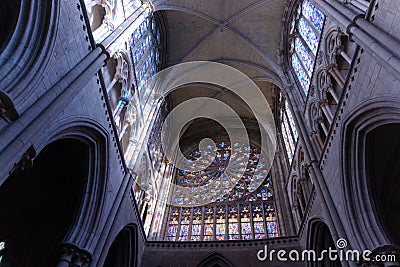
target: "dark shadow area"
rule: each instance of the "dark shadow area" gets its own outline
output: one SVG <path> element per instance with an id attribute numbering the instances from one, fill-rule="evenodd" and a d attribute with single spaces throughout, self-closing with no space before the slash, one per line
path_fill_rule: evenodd
<path id="1" fill-rule="evenodd" d="M 0 3 L 0 53 L 2 52 L 7 44 L 11 38 L 16 26 L 18 19 L 21 5 L 21 1 L 6 0 L 2 0 Z"/>
<path id="2" fill-rule="evenodd" d="M 34 266 L 55 266 L 59 255 L 60 244 L 72 223 L 80 202 L 84 185 L 88 175 L 89 157 L 89 149 L 87 145 L 78 141 L 70 139 L 64 139 L 47 145 L 33 161 L 33 167 L 22 172 L 12 174 L 0 188 L 0 241 L 7 243 L 3 253 L 2 267 L 11 266 L 19 267 Z"/>
<path id="3" fill-rule="evenodd" d="M 399 196 L 400 188 L 400 124 L 389 124 L 377 128 L 367 135 L 367 140 L 366 147 L 367 151 L 366 156 L 366 168 L 368 172 L 369 182 L 369 189 L 373 198 L 375 211 L 379 218 L 389 237 L 395 245 L 400 246 L 400 200 Z"/>
<path id="4" fill-rule="evenodd" d="M 107 257 L 103 266 L 104 267 L 132 267 L 137 266 L 137 261 L 136 257 L 137 253 L 137 244 L 136 240 L 137 234 L 133 226 L 122 230 L 118 235 L 112 244 L 108 252 Z"/>

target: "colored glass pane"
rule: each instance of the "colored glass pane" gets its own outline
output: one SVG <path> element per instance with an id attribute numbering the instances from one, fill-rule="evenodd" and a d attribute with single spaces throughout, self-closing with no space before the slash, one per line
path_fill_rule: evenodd
<path id="1" fill-rule="evenodd" d="M 288 158 L 289 158 L 289 162 L 291 163 L 293 157 L 293 153 L 291 149 L 289 138 L 289 136 L 286 129 L 285 125 L 282 124 L 281 126 L 282 130 L 282 135 L 286 150 Z"/>
<path id="2" fill-rule="evenodd" d="M 243 240 L 247 240 L 252 239 L 252 229 L 250 216 L 250 212 L 248 207 L 246 206 L 242 206 L 241 209 L 241 220 L 240 218 L 241 226 L 241 232 L 242 238 Z"/>
<path id="3" fill-rule="evenodd" d="M 289 123 L 291 127 L 294 138 L 296 141 L 298 138 L 298 134 L 296 124 L 295 124 L 293 116 L 291 111 L 288 105 L 289 105 L 286 100 L 285 105 L 285 109 Z"/>
<path id="4" fill-rule="evenodd" d="M 323 13 L 318 10 L 309 0 L 304 0 L 303 4 L 302 5 L 302 12 L 303 16 L 313 24 L 320 33 L 322 30 L 325 17 Z"/>
<path id="5" fill-rule="evenodd" d="M 167 240 L 174 241 L 176 236 L 178 224 L 170 224 L 168 228 L 167 236 Z"/>
<path id="6" fill-rule="evenodd" d="M 303 68 L 296 54 L 292 54 L 292 66 L 301 85 L 305 93 L 307 96 L 309 88 L 310 80 Z"/>
<path id="7" fill-rule="evenodd" d="M 275 221 L 271 222 L 267 222 L 268 236 L 271 237 L 276 237 L 277 235 L 278 230 L 277 229 L 277 225 Z"/>
<path id="8" fill-rule="evenodd" d="M 262 205 L 261 204 L 257 204 L 252 206 L 253 221 L 254 231 L 254 235 L 256 239 L 265 238 L 265 233 L 264 220 L 263 216 Z"/>
<path id="9" fill-rule="evenodd" d="M 307 72 L 309 78 L 310 77 L 312 76 L 312 74 L 314 66 L 314 60 L 311 56 L 306 48 L 300 38 L 296 38 L 295 41 L 295 50 Z"/>
<path id="10" fill-rule="evenodd" d="M 295 147 L 295 145 L 297 140 L 295 140 L 290 126 L 285 112 L 283 115 L 283 122 L 287 132 L 289 136 L 289 144 L 291 148 L 291 149 L 294 153 Z"/>
<path id="11" fill-rule="evenodd" d="M 319 41 L 319 37 L 307 22 L 304 18 L 300 18 L 298 26 L 298 29 L 300 34 L 307 44 L 314 55 L 316 55 L 318 47 Z"/>
<path id="12" fill-rule="evenodd" d="M 237 240 L 239 239 L 239 235 L 238 220 L 236 216 L 237 215 L 233 215 L 233 217 L 229 218 L 228 223 L 229 221 L 229 240 Z"/>
<path id="13" fill-rule="evenodd" d="M 130 45 L 136 73 L 136 78 L 139 84 L 144 80 L 153 75 L 158 71 L 160 62 L 160 47 L 159 45 L 161 38 L 159 35 L 160 33 L 154 20 L 154 18 L 152 23 L 149 17 L 142 22 L 132 35 L 131 41 L 131 45 Z M 150 31 L 149 27 L 153 27 Z M 157 35 L 153 34 L 157 31 Z"/>

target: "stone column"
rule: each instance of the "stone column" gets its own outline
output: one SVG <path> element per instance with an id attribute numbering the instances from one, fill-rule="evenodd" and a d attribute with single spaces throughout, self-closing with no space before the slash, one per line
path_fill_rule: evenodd
<path id="1" fill-rule="evenodd" d="M 347 63 L 351 64 L 351 60 L 350 58 L 344 50 L 343 47 L 340 47 L 337 52 L 339 54 L 344 58 Z"/>
<path id="2" fill-rule="evenodd" d="M 333 115 L 329 107 L 328 106 L 328 102 L 329 101 L 326 100 L 322 101 L 320 105 L 321 105 L 321 108 L 328 120 L 329 124 L 332 124 L 333 120 Z M 336 102 L 336 99 L 335 100 Z"/>
<path id="3" fill-rule="evenodd" d="M 349 37 L 366 50 L 378 61 L 384 66 L 388 67 L 392 73 L 398 77 L 400 77 L 400 42 L 389 34 L 383 31 L 370 22 L 365 19 L 363 14 L 358 14 L 346 6 L 338 1 L 318 0 L 311 0 L 320 10 L 334 19 L 342 26 L 347 29 Z M 363 3 L 358 1 L 357 1 L 359 3 Z"/>
<path id="4" fill-rule="evenodd" d="M 337 66 L 338 65 L 332 64 L 328 67 L 328 72 L 335 80 L 339 85 L 339 86 L 343 88 L 345 84 L 345 80 L 343 76 L 340 72 Z"/>
<path id="5" fill-rule="evenodd" d="M 307 182 L 305 178 L 303 177 L 299 179 L 299 185 L 301 186 L 305 201 L 308 202 L 310 195 L 310 194 Z M 304 170 L 307 171 L 309 170 Z"/>
<path id="6" fill-rule="evenodd" d="M 364 0 L 343 0 L 343 3 L 346 4 L 350 4 L 365 12 L 367 11 L 369 6 L 369 2 L 368 2 Z"/>

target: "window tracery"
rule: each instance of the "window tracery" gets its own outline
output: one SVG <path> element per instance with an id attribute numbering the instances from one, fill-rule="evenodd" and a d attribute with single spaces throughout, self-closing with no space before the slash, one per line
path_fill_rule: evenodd
<path id="1" fill-rule="evenodd" d="M 250 152 L 249 161 L 244 174 L 234 188 L 226 196 L 220 196 L 216 202 L 202 207 L 186 208 L 182 208 L 171 206 L 168 220 L 169 220 L 165 236 L 165 240 L 170 241 L 189 241 L 236 240 L 247 240 L 269 238 L 279 236 L 278 225 L 277 212 L 275 208 L 275 203 L 271 176 L 268 176 L 259 188 L 254 192 L 250 192 L 248 188 L 259 160 L 260 156 L 258 148 L 252 145 L 249 147 L 242 147 L 245 151 Z M 182 170 L 177 171 L 176 182 L 182 186 L 199 186 L 217 178 L 223 173 L 232 155 L 230 143 L 222 141 L 216 144 L 217 149 L 216 153 L 216 157 L 211 165 L 201 171 L 197 172 Z M 200 157 L 201 152 L 198 150 L 193 150 L 186 158 L 194 160 Z M 241 146 L 238 142 L 231 145 L 234 146 Z"/>

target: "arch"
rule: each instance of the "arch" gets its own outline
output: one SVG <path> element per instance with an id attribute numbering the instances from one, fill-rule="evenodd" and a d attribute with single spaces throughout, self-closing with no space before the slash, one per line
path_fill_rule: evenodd
<path id="1" fill-rule="evenodd" d="M 109 249 L 103 267 L 136 267 L 138 263 L 138 231 L 136 225 L 129 225 L 122 229 L 119 233 L 113 242 Z"/>
<path id="2" fill-rule="evenodd" d="M 0 188 L 0 206 L 3 213 L 8 215 L 0 219 L 0 240 L 6 242 L 7 248 L 3 260 L 7 266 L 55 266 L 59 255 L 59 250 L 65 236 L 74 220 L 79 217 L 78 211 L 85 194 L 85 186 L 87 177 L 91 170 L 88 162 L 90 158 L 90 150 L 88 145 L 76 139 L 70 138 L 62 138 L 46 145 L 31 163 L 30 167 L 12 173 Z"/>
<path id="3" fill-rule="evenodd" d="M 324 53 L 326 57 L 327 64 L 336 64 L 336 57 L 339 50 L 342 46 L 341 36 L 343 33 L 339 27 L 335 26 L 328 31 L 325 38 Z"/>
<path id="4" fill-rule="evenodd" d="M 90 167 L 88 174 L 85 180 L 83 196 L 79 203 L 79 210 L 67 234 L 64 238 L 63 242 L 67 244 L 72 244 L 87 251 L 92 251 L 97 244 L 97 232 L 100 226 L 105 195 L 105 191 L 108 181 L 107 165 L 108 167 L 108 143 L 107 130 L 97 122 L 85 117 L 74 116 L 58 122 L 45 134 L 38 139 L 34 141 L 35 150 L 40 151 L 48 144 L 58 140 L 69 139 L 73 139 L 82 142 L 88 147 L 89 153 L 89 160 L 87 165 Z"/>
<path id="5" fill-rule="evenodd" d="M 374 131 L 382 127 L 400 123 L 400 103 L 391 99 L 382 97 L 368 100 L 354 108 L 355 112 L 350 113 L 345 119 L 342 134 L 343 145 L 342 146 L 342 169 L 343 167 L 342 182 L 345 205 L 345 210 L 347 218 L 353 222 L 349 225 L 351 232 L 350 236 L 354 236 L 353 241 L 353 246 L 362 249 L 369 249 L 392 243 L 393 238 L 391 237 L 381 213 L 376 210 L 381 204 L 376 200 L 377 196 L 371 188 L 371 182 L 374 182 L 372 173 L 374 166 L 366 166 L 371 163 L 368 159 L 375 146 L 371 142 L 371 136 L 373 137 Z M 386 175 L 393 175 L 394 173 L 387 172 Z M 382 145 L 386 145 L 383 141 Z M 382 155 L 383 158 L 387 157 Z"/>
<path id="6" fill-rule="evenodd" d="M 400 181 L 398 178 L 400 174 L 400 120 L 396 123 L 392 123 L 379 126 L 367 134 L 366 139 L 366 154 L 365 163 L 370 196 L 372 197 L 373 205 L 378 220 L 384 230 L 392 242 L 399 247 L 400 244 L 400 232 L 398 227 L 400 224 L 400 215 L 399 211 L 400 203 L 398 196 L 400 185 Z"/>
<path id="7" fill-rule="evenodd" d="M 312 267 L 324 267 L 328 266 L 335 267 L 340 267 L 342 266 L 339 260 L 333 261 L 326 257 L 321 261 L 316 259 L 321 255 L 323 250 L 328 250 L 329 248 L 333 249 L 337 248 L 336 247 L 329 228 L 324 222 L 319 219 L 314 218 L 313 220 L 310 220 L 308 231 L 307 240 L 307 249 L 315 251 L 316 255 L 315 259 L 307 262 L 307 266 Z"/>
<path id="8" fill-rule="evenodd" d="M 264 66 L 262 66 L 258 64 L 247 61 L 240 60 L 236 59 L 220 58 L 215 60 L 215 62 L 223 63 L 228 64 L 236 64 L 254 68 L 255 70 L 262 71 L 265 75 L 266 76 L 253 78 L 254 81 L 258 80 L 262 81 L 266 81 L 272 83 L 273 83 L 279 87 L 280 88 L 284 88 L 283 83 L 280 77 L 275 73 L 269 69 Z"/>
<path id="9" fill-rule="evenodd" d="M 1 48 L 0 59 L 0 103 L 5 102 L 3 114 L 10 120 L 14 120 L 27 108 L 25 103 L 29 100 L 33 101 L 37 94 L 32 94 L 32 90 L 36 89 L 35 85 L 37 80 L 41 78 L 41 73 L 49 60 L 54 48 L 58 26 L 60 4 L 59 0 L 50 2 L 38 1 L 21 0 L 19 14 L 14 31 L 11 36 L 10 34 L 8 44 Z"/>
<path id="10" fill-rule="evenodd" d="M 201 261 L 196 267 L 234 267 L 234 266 L 227 258 L 222 255 L 218 253 L 214 252 Z"/>

